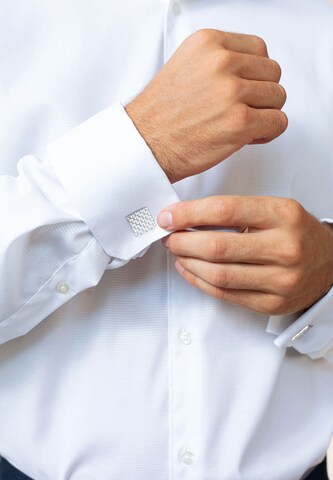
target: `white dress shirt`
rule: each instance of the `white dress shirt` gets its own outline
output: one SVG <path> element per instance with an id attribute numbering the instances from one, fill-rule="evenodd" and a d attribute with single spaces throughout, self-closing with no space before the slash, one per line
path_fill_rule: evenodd
<path id="1" fill-rule="evenodd" d="M 158 240 L 167 234 L 154 223 L 159 210 L 178 200 L 221 194 L 270 195 L 295 198 L 320 219 L 333 217 L 333 7 L 324 0 L 181 0 L 177 3 L 160 0 L 60 0 L 56 2 L 11 0 L 0 6 L 0 224 L 0 454 L 34 480 L 298 480 L 324 457 L 333 429 L 333 290 L 301 316 L 268 317 L 219 301 L 188 285 L 174 268 L 174 259 Z M 288 99 L 285 109 L 290 121 L 288 132 L 271 144 L 246 147 L 210 171 L 171 185 L 122 106 L 142 89 L 187 36 L 202 27 L 260 35 L 266 40 L 270 55 L 281 63 Z"/>

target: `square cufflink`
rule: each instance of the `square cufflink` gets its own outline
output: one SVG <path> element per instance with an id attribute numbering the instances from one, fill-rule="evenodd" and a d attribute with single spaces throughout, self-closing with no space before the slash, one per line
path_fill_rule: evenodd
<path id="1" fill-rule="evenodd" d="M 132 213 L 126 217 L 127 220 L 135 236 L 140 236 L 156 228 L 156 223 L 152 215 L 147 207 L 144 207 Z"/>

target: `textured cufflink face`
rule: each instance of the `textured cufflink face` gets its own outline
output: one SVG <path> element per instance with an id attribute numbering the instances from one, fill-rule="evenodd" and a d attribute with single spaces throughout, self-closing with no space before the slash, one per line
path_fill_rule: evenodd
<path id="1" fill-rule="evenodd" d="M 155 221 L 148 208 L 145 207 L 132 213 L 126 217 L 127 220 L 135 236 L 140 236 L 147 232 L 153 230 L 156 226 Z"/>

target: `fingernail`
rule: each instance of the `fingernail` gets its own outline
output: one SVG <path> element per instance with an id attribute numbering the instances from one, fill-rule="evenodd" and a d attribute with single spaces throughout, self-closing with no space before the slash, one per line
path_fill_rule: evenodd
<path id="1" fill-rule="evenodd" d="M 172 225 L 172 213 L 169 211 L 163 211 L 158 214 L 157 219 L 159 226 L 166 229 L 171 227 Z"/>
<path id="2" fill-rule="evenodd" d="M 183 273 L 185 269 L 183 267 L 179 262 L 180 261 L 176 260 L 175 265 L 176 270 L 180 273 Z"/>

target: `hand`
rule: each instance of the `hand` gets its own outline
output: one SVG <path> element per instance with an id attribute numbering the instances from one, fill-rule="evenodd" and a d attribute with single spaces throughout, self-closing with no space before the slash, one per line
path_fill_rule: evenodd
<path id="1" fill-rule="evenodd" d="M 282 134 L 287 126 L 287 116 L 280 111 L 286 100 L 285 90 L 279 83 L 281 72 L 279 65 L 268 57 L 266 46 L 263 40 L 256 36 L 227 33 L 211 29 L 202 29 L 189 36 L 143 91 L 125 107 L 127 112 L 150 148 L 171 182 L 202 172 L 216 165 L 247 144 L 268 142 Z"/>
<path id="2" fill-rule="evenodd" d="M 176 266 L 178 270 L 187 281 L 207 293 L 221 299 L 261 313 L 279 315 L 295 313 L 306 309 L 327 293 L 333 283 L 333 230 L 321 223 L 294 200 L 274 197 L 215 196 L 199 200 L 178 203 L 161 212 L 158 217 L 158 222 L 163 228 L 180 230 L 203 225 L 228 226 L 240 226 L 246 229 L 244 233 L 213 231 L 181 231 L 173 233 L 166 239 L 166 245 L 177 258 Z"/>

